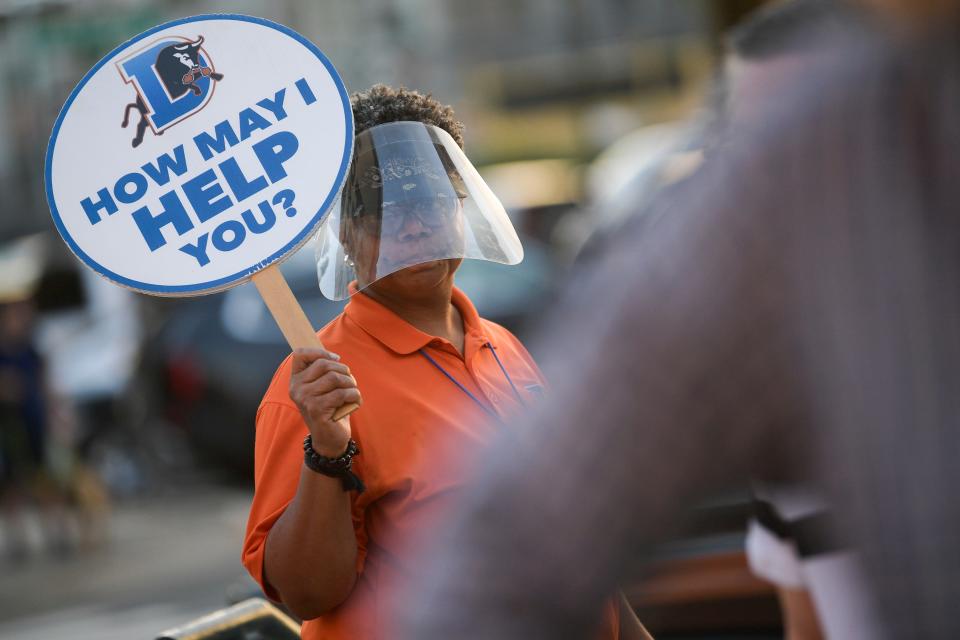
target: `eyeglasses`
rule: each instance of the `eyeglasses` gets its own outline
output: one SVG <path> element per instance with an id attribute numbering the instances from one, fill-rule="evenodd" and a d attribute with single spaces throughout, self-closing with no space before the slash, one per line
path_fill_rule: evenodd
<path id="1" fill-rule="evenodd" d="M 414 216 L 424 226 L 435 228 L 444 226 L 452 219 L 458 210 L 459 200 L 454 198 L 444 197 L 435 199 L 394 204 L 385 207 L 380 217 L 380 234 L 397 235 L 405 226 L 408 216 Z M 376 216 L 364 216 L 365 224 L 369 227 L 373 226 L 377 220 Z"/>

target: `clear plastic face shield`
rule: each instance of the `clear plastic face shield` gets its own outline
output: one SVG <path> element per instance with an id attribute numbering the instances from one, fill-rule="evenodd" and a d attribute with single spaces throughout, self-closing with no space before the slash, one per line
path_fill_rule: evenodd
<path id="1" fill-rule="evenodd" d="M 358 291 L 386 276 L 411 266 L 444 259 L 472 258 L 513 265 L 523 260 L 523 249 L 504 208 L 448 133 L 437 127 L 418 122 L 393 122 L 373 127 L 358 134 L 355 141 L 353 161 L 339 200 L 319 230 L 316 254 L 320 288 L 324 296 L 333 300 L 343 300 L 352 295 L 349 286 L 354 280 Z"/>

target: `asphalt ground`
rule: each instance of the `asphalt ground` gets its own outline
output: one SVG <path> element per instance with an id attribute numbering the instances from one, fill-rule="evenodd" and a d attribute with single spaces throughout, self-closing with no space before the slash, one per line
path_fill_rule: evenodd
<path id="1" fill-rule="evenodd" d="M 185 487 L 171 494 L 131 500 L 114 506 L 106 525 L 106 539 L 92 549 L 54 555 L 38 549 L 18 561 L 0 560 L 0 637 L 4 640 L 87 638 L 99 640 L 153 638 L 163 630 L 181 624 L 227 605 L 230 595 L 255 587 L 239 562 L 245 519 L 252 494 L 241 490 L 212 486 Z"/>

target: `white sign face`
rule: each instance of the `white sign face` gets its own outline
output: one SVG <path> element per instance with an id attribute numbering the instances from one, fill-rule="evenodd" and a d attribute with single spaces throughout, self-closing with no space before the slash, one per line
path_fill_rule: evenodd
<path id="1" fill-rule="evenodd" d="M 48 202 L 59 233 L 80 259 L 103 276 L 123 286 L 155 295 L 186 296 L 221 290 L 245 281 L 249 276 L 293 252 L 308 239 L 332 205 L 344 181 L 353 147 L 353 118 L 346 90 L 334 67 L 317 47 L 290 29 L 262 19 L 236 15 L 204 15 L 159 25 L 118 47 L 97 64 L 71 93 L 56 122 L 47 152 L 45 177 Z"/>

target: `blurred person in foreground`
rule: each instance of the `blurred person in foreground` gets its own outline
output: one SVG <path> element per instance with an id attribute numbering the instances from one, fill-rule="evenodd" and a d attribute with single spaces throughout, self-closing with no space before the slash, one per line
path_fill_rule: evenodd
<path id="1" fill-rule="evenodd" d="M 898 6 L 909 18 L 893 36 L 844 39 L 782 90 L 782 98 L 740 128 L 718 156 L 663 197 L 654 224 L 621 239 L 553 314 L 546 371 L 554 382 L 553 401 L 539 406 L 531 422 L 488 454 L 482 484 L 470 494 L 430 555 L 436 576 L 409 608 L 412 622 L 404 638 L 582 638 L 603 595 L 644 559 L 634 552 L 672 532 L 686 506 L 706 492 L 751 478 L 803 483 L 834 505 L 836 534 L 852 541 L 862 554 L 882 638 L 960 638 L 960 552 L 960 510 L 953 495 L 960 483 L 960 213 L 960 24 L 954 3 L 902 3 Z"/>
<path id="2" fill-rule="evenodd" d="M 833 532 L 833 509 L 808 485 L 765 482 L 753 484 L 754 514 L 749 523 L 745 548 L 752 573 L 776 586 L 783 616 L 785 637 L 789 640 L 827 638 L 851 640 L 877 638 L 876 615 L 864 595 L 867 590 L 857 552 Z M 753 12 L 729 34 L 722 82 L 726 99 L 718 121 L 733 132 L 770 109 L 798 79 L 802 79 L 805 68 L 819 55 L 831 51 L 830 42 L 856 30 L 871 28 L 869 19 L 854 6 L 834 0 L 778 0 Z"/>
<path id="3" fill-rule="evenodd" d="M 305 620 L 302 631 L 304 639 L 395 638 L 391 607 L 397 594 L 415 589 L 420 566 L 412 545 L 428 531 L 446 526 L 446 517 L 460 497 L 473 453 L 499 433 L 512 430 L 516 417 L 536 404 L 545 384 L 539 369 L 521 343 L 506 329 L 479 317 L 470 300 L 454 286 L 454 276 L 464 257 L 515 265 L 522 257 L 522 247 L 504 210 L 463 153 L 462 127 L 449 107 L 417 92 L 378 85 L 351 98 L 357 133 L 353 160 L 339 204 L 320 229 L 317 259 L 321 290 L 329 299 L 351 298 L 343 313 L 317 334 L 329 350 L 298 350 L 281 364 L 257 412 L 255 491 L 243 552 L 243 563 L 268 595 Z M 599 638 L 618 638 L 618 602 L 609 600 L 595 607 L 604 614 Z M 332 414 L 345 403 L 360 403 L 361 409 L 335 422 Z"/>

